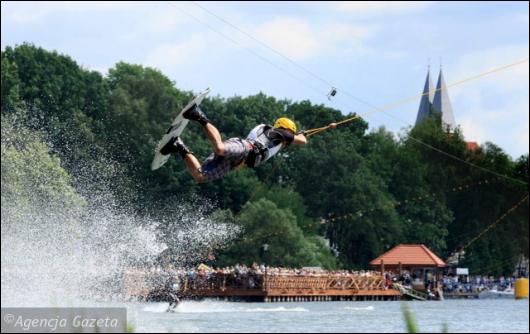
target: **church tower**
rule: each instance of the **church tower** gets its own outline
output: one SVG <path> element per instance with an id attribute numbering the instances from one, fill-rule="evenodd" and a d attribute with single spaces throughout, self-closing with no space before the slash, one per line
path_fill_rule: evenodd
<path id="1" fill-rule="evenodd" d="M 433 101 L 433 110 L 436 112 L 441 113 L 442 117 L 441 117 L 444 128 L 448 127 L 452 129 L 456 128 L 456 125 L 451 104 L 447 90 L 445 82 L 441 67 Z"/>
<path id="2" fill-rule="evenodd" d="M 443 74 L 441 67 L 436 87 L 436 90 L 433 90 L 430 78 L 430 68 L 428 71 L 418 111 L 416 122 L 417 125 L 432 115 L 432 113 L 437 113 L 441 114 L 441 118 L 444 128 L 453 129 L 457 126 L 454 117 L 452 107 L 447 90 Z"/>
<path id="3" fill-rule="evenodd" d="M 421 97 L 420 104 L 417 116 L 416 124 L 422 123 L 421 122 L 430 116 L 431 111 L 431 107 L 433 100 L 434 91 L 432 85 L 430 77 L 430 69 L 429 67 L 424 87 L 422 96 Z"/>

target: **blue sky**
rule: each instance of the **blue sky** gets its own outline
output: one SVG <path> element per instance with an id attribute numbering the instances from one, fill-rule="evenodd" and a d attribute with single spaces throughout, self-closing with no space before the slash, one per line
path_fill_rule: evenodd
<path id="1" fill-rule="evenodd" d="M 529 2 L 362 2 L 198 2 L 203 6 L 265 43 L 321 78 L 355 97 L 339 93 L 335 99 L 328 101 L 326 95 L 330 87 L 203 10 L 192 2 L 1 2 L 1 47 L 30 42 L 41 47 L 69 55 L 85 68 L 105 72 L 119 60 L 158 68 L 181 89 L 198 91 L 211 86 L 213 93 L 225 97 L 254 94 L 260 92 L 295 101 L 306 99 L 348 112 L 367 113 L 371 108 L 357 99 L 379 107 L 422 92 L 428 63 L 435 81 L 442 60 L 446 83 L 452 83 L 487 70 L 527 58 L 529 53 Z M 527 62 L 508 70 L 454 87 L 449 90 L 456 122 L 461 125 L 468 140 L 495 142 L 514 157 L 528 152 L 529 132 L 529 67 Z M 410 103 L 388 110 L 392 117 L 382 113 L 373 113 L 366 116 L 372 128 L 383 125 L 396 133 L 414 123 L 420 98 Z"/>

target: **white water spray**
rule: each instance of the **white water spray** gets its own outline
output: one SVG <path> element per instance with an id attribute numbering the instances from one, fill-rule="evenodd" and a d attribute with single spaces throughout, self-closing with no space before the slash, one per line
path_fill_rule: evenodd
<path id="1" fill-rule="evenodd" d="M 75 200 L 65 200 L 61 193 L 65 188 L 60 188 L 56 179 L 35 155 L 39 150 L 28 145 L 19 147 L 12 145 L 9 131 L 5 131 L 2 123 L 2 174 L 1 233 L 1 302 L 3 306 L 73 306 L 96 300 L 110 300 L 121 297 L 122 291 L 121 276 L 125 268 L 153 263 L 162 251 L 169 247 L 160 240 L 160 226 L 164 226 L 166 239 L 172 248 L 172 253 L 186 260 L 205 256 L 200 251 L 225 244 L 233 237 L 236 231 L 231 225 L 217 223 L 206 215 L 199 205 L 174 205 L 157 220 L 135 214 L 133 210 L 118 204 L 111 194 L 109 184 L 87 184 L 82 197 L 72 189 Z M 55 187 L 62 189 L 56 197 L 44 196 L 42 190 L 49 190 Z M 45 159 L 51 157 L 44 148 Z M 173 238 L 167 239 L 168 232 L 172 233 Z"/>

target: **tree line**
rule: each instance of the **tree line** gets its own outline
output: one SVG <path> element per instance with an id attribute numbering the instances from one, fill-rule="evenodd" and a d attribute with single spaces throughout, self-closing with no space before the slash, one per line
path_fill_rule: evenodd
<path id="1" fill-rule="evenodd" d="M 523 184 L 490 174 L 422 145 L 420 141 L 466 161 L 517 180 L 528 182 L 528 153 L 514 160 L 498 146 L 489 142 L 472 151 L 468 149 L 461 130 L 445 131 L 435 115 L 418 126 L 408 128 L 396 135 L 383 128 L 369 131 L 367 122 L 362 119 L 312 137 L 307 146 L 288 149 L 256 170 L 240 170 L 212 183 L 196 184 L 186 171 L 181 159 L 172 158 L 161 170 L 151 171 L 150 164 L 156 144 L 176 114 L 192 97 L 194 93 L 178 89 L 172 81 L 157 69 L 119 62 L 105 75 L 82 68 L 70 57 L 29 44 L 23 44 L 2 50 L 1 106 L 2 124 L 2 201 L 29 201 L 22 182 L 38 183 L 47 175 L 39 197 L 68 202 L 77 196 L 81 202 L 99 188 L 110 189 L 119 202 L 141 215 L 162 219 L 170 202 L 210 202 L 208 213 L 220 221 L 241 226 L 241 233 L 228 247 L 204 250 L 216 254 L 216 265 L 259 262 L 277 266 L 322 266 L 328 268 L 367 268 L 369 261 L 399 243 L 423 243 L 444 259 L 476 236 L 524 196 L 528 188 Z M 217 96 L 206 99 L 201 106 L 226 138 L 245 136 L 256 124 L 269 123 L 282 116 L 292 118 L 302 130 L 317 127 L 354 116 L 331 108 L 306 101 L 281 100 L 260 93 L 252 96 L 224 98 Z M 470 245 L 460 266 L 469 266 L 472 272 L 497 275 L 512 274 L 520 255 L 528 256 L 528 205 L 527 201 L 497 226 Z M 191 123 L 183 134 L 183 139 L 198 157 L 206 157 L 212 150 L 199 125 Z M 170 244 L 174 228 L 168 220 L 161 219 L 160 238 Z M 453 188 L 467 184 L 475 185 L 458 191 Z"/>

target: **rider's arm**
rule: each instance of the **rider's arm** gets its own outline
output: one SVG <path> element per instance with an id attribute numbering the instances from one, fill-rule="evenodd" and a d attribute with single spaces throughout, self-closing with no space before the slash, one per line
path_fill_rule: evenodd
<path id="1" fill-rule="evenodd" d="M 307 144 L 307 138 L 304 131 L 300 133 L 294 135 L 294 137 L 293 144 L 298 145 L 303 145 Z M 337 123 L 330 123 L 327 127 L 333 129 L 337 127 Z"/>
<path id="2" fill-rule="evenodd" d="M 304 133 L 300 133 L 295 135 L 294 136 L 293 144 L 296 145 L 302 145 L 307 144 L 307 139 Z"/>

